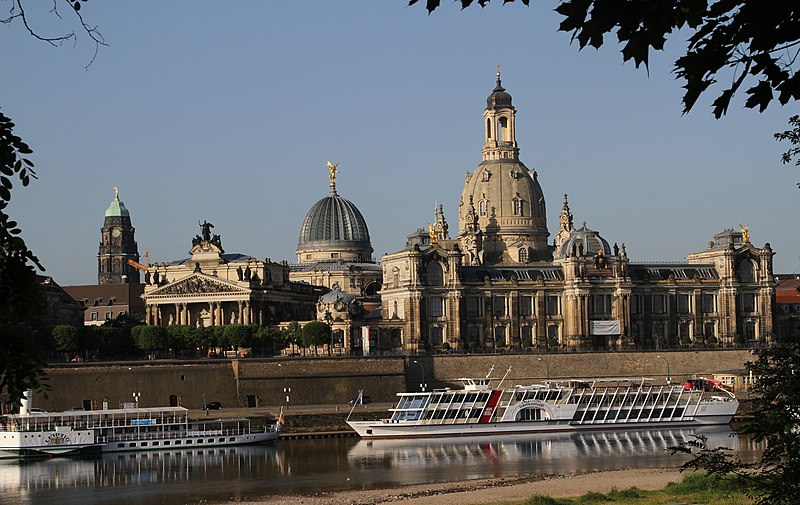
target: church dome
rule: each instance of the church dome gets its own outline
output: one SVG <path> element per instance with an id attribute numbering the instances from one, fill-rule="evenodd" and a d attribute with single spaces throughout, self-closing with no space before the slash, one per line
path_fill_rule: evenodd
<path id="1" fill-rule="evenodd" d="M 500 78 L 498 74 L 496 86 L 487 99 L 487 109 L 491 109 L 508 107 L 508 108 L 512 107 L 512 96 L 502 87 Z"/>
<path id="2" fill-rule="evenodd" d="M 351 304 L 356 298 L 355 296 L 349 293 L 341 291 L 339 284 L 335 283 L 332 290 L 319 298 L 319 303 L 326 305 L 335 305 L 339 302 L 341 302 L 345 305 Z"/>
<path id="3" fill-rule="evenodd" d="M 572 256 L 573 246 L 577 255 L 581 255 L 587 257 L 594 257 L 601 249 L 606 257 L 611 255 L 611 250 L 607 241 L 596 231 L 589 229 L 584 222 L 582 227 L 572 231 L 569 236 L 560 247 L 559 255 L 562 257 Z"/>
<path id="4" fill-rule="evenodd" d="M 105 212 L 105 217 L 130 217 L 130 213 L 123 203 L 119 199 L 118 193 L 110 204 Z"/>
<path id="5" fill-rule="evenodd" d="M 300 257 L 304 253 L 324 253 L 323 257 L 315 254 L 313 259 L 369 260 L 373 251 L 366 222 L 358 208 L 351 201 L 339 196 L 333 188 L 329 195 L 316 202 L 310 209 L 305 217 L 301 228 L 297 251 L 298 256 L 300 260 L 309 259 Z"/>

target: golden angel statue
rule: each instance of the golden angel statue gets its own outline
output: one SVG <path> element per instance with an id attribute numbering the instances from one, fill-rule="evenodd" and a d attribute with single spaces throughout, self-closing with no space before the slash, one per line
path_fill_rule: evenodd
<path id="1" fill-rule="evenodd" d="M 334 181 L 337 173 L 339 173 L 340 172 L 336 169 L 339 165 L 339 163 L 333 164 L 332 162 L 328 161 L 327 160 L 327 165 L 330 170 L 330 174 L 329 177 L 331 181 Z"/>
<path id="2" fill-rule="evenodd" d="M 750 236 L 749 227 L 746 227 L 741 224 L 739 224 L 742 235 L 742 238 L 744 243 L 749 243 L 750 241 Z"/>

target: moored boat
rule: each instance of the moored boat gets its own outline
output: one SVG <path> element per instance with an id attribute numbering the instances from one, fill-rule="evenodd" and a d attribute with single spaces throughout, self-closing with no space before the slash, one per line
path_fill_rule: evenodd
<path id="1" fill-rule="evenodd" d="M 465 436 L 607 429 L 639 429 L 644 428 L 722 425 L 730 423 L 739 406 L 736 396 L 715 381 L 695 380 L 682 384 L 654 385 L 652 379 L 609 378 L 605 379 L 547 381 L 541 384 L 505 388 L 491 387 L 492 378 L 461 378 L 462 388 L 415 393 L 398 393 L 399 400 L 389 418 L 377 421 L 352 421 L 348 418 L 347 423 L 363 438 L 387 438 Z"/>
<path id="2" fill-rule="evenodd" d="M 269 424 L 261 428 L 252 427 L 250 419 L 190 419 L 188 409 L 181 407 L 129 408 L 49 413 L 29 412 L 24 405 L 21 414 L 10 414 L 0 418 L 0 457 L 10 458 L 153 450 L 243 445 L 274 441 L 279 435 L 277 424 Z"/>

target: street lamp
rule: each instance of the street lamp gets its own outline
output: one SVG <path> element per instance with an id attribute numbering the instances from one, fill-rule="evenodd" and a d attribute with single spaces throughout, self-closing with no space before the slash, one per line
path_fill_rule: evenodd
<path id="1" fill-rule="evenodd" d="M 546 376 L 549 381 L 550 375 L 549 364 L 546 360 L 541 357 L 537 357 L 537 361 L 539 361 L 545 364 L 546 368 Z"/>
<path id="2" fill-rule="evenodd" d="M 657 358 L 663 359 L 665 361 L 667 368 L 667 375 L 666 380 L 667 384 L 671 384 L 670 364 L 667 358 L 663 356 L 657 354 Z"/>
<path id="3" fill-rule="evenodd" d="M 420 388 L 422 392 L 425 392 L 427 384 L 425 382 L 425 374 L 423 365 L 418 361 L 413 359 L 413 363 L 419 365 L 421 369 L 421 372 L 422 376 L 420 384 Z"/>
<path id="4" fill-rule="evenodd" d="M 136 371 L 132 367 L 128 367 L 128 370 L 132 372 L 134 376 L 134 386 L 133 399 L 135 403 L 135 407 L 139 409 L 139 400 L 141 396 L 141 392 L 139 391 L 138 384 L 138 377 Z"/>
<path id="5" fill-rule="evenodd" d="M 286 407 L 288 409 L 290 398 L 291 389 L 288 385 L 288 378 L 286 370 L 284 370 L 284 384 L 283 391 L 285 395 Z M 283 364 L 279 363 L 276 365 L 282 369 L 282 365 Z"/>

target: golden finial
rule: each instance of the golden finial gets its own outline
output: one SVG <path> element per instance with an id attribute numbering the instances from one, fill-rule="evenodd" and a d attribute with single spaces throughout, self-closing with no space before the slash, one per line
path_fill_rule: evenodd
<path id="1" fill-rule="evenodd" d="M 337 169 L 340 163 L 333 163 L 327 160 L 327 165 L 330 171 L 329 175 L 330 181 L 330 186 L 332 190 L 335 190 L 335 178 L 337 173 L 341 173 Z"/>
<path id="2" fill-rule="evenodd" d="M 499 80 L 501 76 L 500 65 L 499 63 L 497 66 L 497 76 L 498 80 Z"/>
<path id="3" fill-rule="evenodd" d="M 113 188 L 115 193 L 115 199 L 119 200 L 119 190 L 118 186 L 115 185 Z"/>
<path id="4" fill-rule="evenodd" d="M 750 236 L 749 227 L 746 227 L 741 224 L 739 224 L 742 235 L 742 238 L 744 243 L 749 243 L 750 241 Z"/>
<path id="5" fill-rule="evenodd" d="M 432 224 L 429 223 L 428 226 L 430 241 L 432 245 L 437 243 L 437 238 L 436 233 Z"/>

